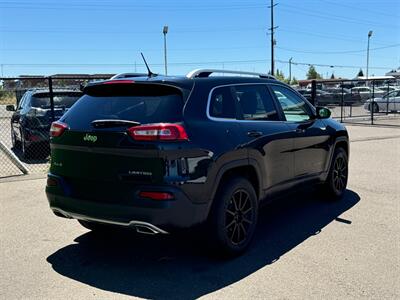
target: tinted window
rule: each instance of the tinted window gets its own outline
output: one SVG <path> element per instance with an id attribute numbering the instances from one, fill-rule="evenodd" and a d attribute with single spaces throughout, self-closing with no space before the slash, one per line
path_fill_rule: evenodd
<path id="1" fill-rule="evenodd" d="M 82 95 L 82 93 L 78 92 L 54 92 L 53 95 L 54 106 L 57 107 L 61 107 L 70 108 Z M 31 102 L 31 106 L 33 107 L 46 108 L 50 108 L 50 98 L 49 93 L 37 93 L 32 95 Z"/>
<path id="2" fill-rule="evenodd" d="M 236 115 L 235 104 L 232 95 L 230 87 L 220 87 L 222 88 L 217 88 L 213 91 L 211 96 L 210 103 L 209 112 L 210 116 L 218 118 L 224 118 L 235 119 Z"/>
<path id="3" fill-rule="evenodd" d="M 18 104 L 18 109 L 21 109 L 24 105 L 28 96 L 27 96 L 26 92 L 21 99 L 19 105 Z"/>
<path id="4" fill-rule="evenodd" d="M 177 122 L 182 121 L 182 111 L 183 105 L 182 96 L 175 94 L 170 95 L 154 96 L 93 96 L 85 95 L 63 116 L 62 121 L 67 123 L 71 129 L 84 129 L 92 128 L 91 122 L 95 120 L 106 119 L 120 119 L 140 122 L 142 124 L 166 122 Z"/>
<path id="5" fill-rule="evenodd" d="M 310 115 L 311 113 L 305 101 L 302 99 L 292 91 L 282 86 L 275 85 L 271 85 L 271 88 L 275 94 L 281 106 L 287 121 L 292 121 L 296 122 L 305 121 L 310 119 Z"/>
<path id="6" fill-rule="evenodd" d="M 235 89 L 235 95 L 238 101 L 240 110 L 240 114 L 244 120 L 279 120 L 278 115 L 272 99 L 265 85 L 236 85 L 234 91 Z"/>

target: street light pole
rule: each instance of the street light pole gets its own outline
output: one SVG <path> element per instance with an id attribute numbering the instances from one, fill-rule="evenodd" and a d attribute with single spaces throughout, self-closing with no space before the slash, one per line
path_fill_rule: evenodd
<path id="1" fill-rule="evenodd" d="M 165 71 L 165 75 L 168 75 L 167 68 L 167 45 L 166 36 L 168 32 L 168 26 L 164 26 L 163 28 L 164 40 L 164 57 Z"/>
<path id="2" fill-rule="evenodd" d="M 371 31 L 369 31 L 368 35 L 367 50 L 367 59 L 366 74 L 366 78 L 368 81 L 369 62 L 369 53 L 370 43 L 370 39 L 372 35 L 373 32 Z"/>
<path id="3" fill-rule="evenodd" d="M 291 83 L 291 77 L 292 79 L 291 72 L 292 74 L 291 70 L 292 60 L 293 59 L 292 56 L 289 60 L 289 86 Z"/>

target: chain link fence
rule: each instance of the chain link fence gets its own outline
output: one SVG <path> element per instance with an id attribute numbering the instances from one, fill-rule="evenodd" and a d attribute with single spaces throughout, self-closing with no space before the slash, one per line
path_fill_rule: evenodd
<path id="1" fill-rule="evenodd" d="M 102 74 L 98 75 L 74 76 L 26 76 L 14 78 L 0 78 L 0 177 L 12 176 L 24 173 L 47 173 L 49 160 L 49 130 L 52 122 L 59 119 L 73 104 L 81 95 L 81 88 L 89 81 L 109 79 L 114 74 Z M 317 81 L 309 81 L 308 86 L 299 87 L 299 92 L 317 106 L 327 106 L 332 112 L 332 118 L 336 119 L 341 122 L 357 124 L 369 124 L 391 126 L 400 126 L 400 82 L 394 80 L 390 81 L 368 80 L 331 80 Z"/>
<path id="2" fill-rule="evenodd" d="M 82 95 L 81 88 L 90 81 L 109 79 L 113 74 L 105 74 L 103 75 L 71 76 L 28 76 L 13 78 L 0 78 L 0 178 L 25 173 L 46 173 L 48 169 L 50 149 L 49 144 L 49 130 L 52 122 L 59 119 Z"/>
<path id="3" fill-rule="evenodd" d="M 364 124 L 392 126 L 400 126 L 400 82 L 394 79 L 390 80 L 377 80 L 312 80 L 308 85 L 297 90 L 302 94 L 316 106 L 325 106 L 331 109 L 333 118 L 345 123 Z"/>

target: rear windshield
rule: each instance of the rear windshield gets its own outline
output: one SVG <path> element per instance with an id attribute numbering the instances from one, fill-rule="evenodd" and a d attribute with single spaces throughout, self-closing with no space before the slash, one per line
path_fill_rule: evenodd
<path id="1" fill-rule="evenodd" d="M 92 129 L 91 122 L 95 120 L 110 119 L 118 119 L 138 122 L 142 124 L 166 122 L 178 122 L 182 121 L 182 115 L 183 103 L 182 96 L 177 94 L 167 94 L 169 95 L 153 96 L 96 96 L 84 95 L 64 116 L 61 120 L 69 125 L 71 129 L 81 130 Z"/>
<path id="2" fill-rule="evenodd" d="M 82 95 L 82 93 L 78 92 L 54 92 L 53 95 L 54 106 L 57 107 L 70 108 Z M 49 93 L 39 93 L 32 95 L 31 105 L 32 107 L 45 108 L 50 108 L 50 98 Z"/>

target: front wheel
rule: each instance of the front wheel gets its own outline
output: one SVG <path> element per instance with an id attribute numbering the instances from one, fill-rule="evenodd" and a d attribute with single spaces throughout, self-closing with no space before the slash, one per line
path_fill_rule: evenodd
<path id="1" fill-rule="evenodd" d="M 17 140 L 15 133 L 12 129 L 11 131 L 11 135 L 12 147 L 14 149 L 20 149 L 21 146 L 20 141 Z"/>
<path id="2" fill-rule="evenodd" d="M 337 148 L 334 153 L 331 164 L 330 170 L 326 181 L 323 186 L 322 190 L 326 196 L 335 199 L 339 199 L 343 194 L 346 189 L 348 178 L 348 157 L 346 151 L 342 148 Z"/>
<path id="3" fill-rule="evenodd" d="M 211 212 L 209 223 L 209 232 L 216 246 L 218 251 L 230 256 L 242 253 L 248 246 L 253 238 L 256 227 L 258 215 L 258 201 L 253 187 L 247 179 L 241 177 L 237 177 L 231 179 L 223 184 L 220 188 L 214 200 L 213 208 Z"/>

